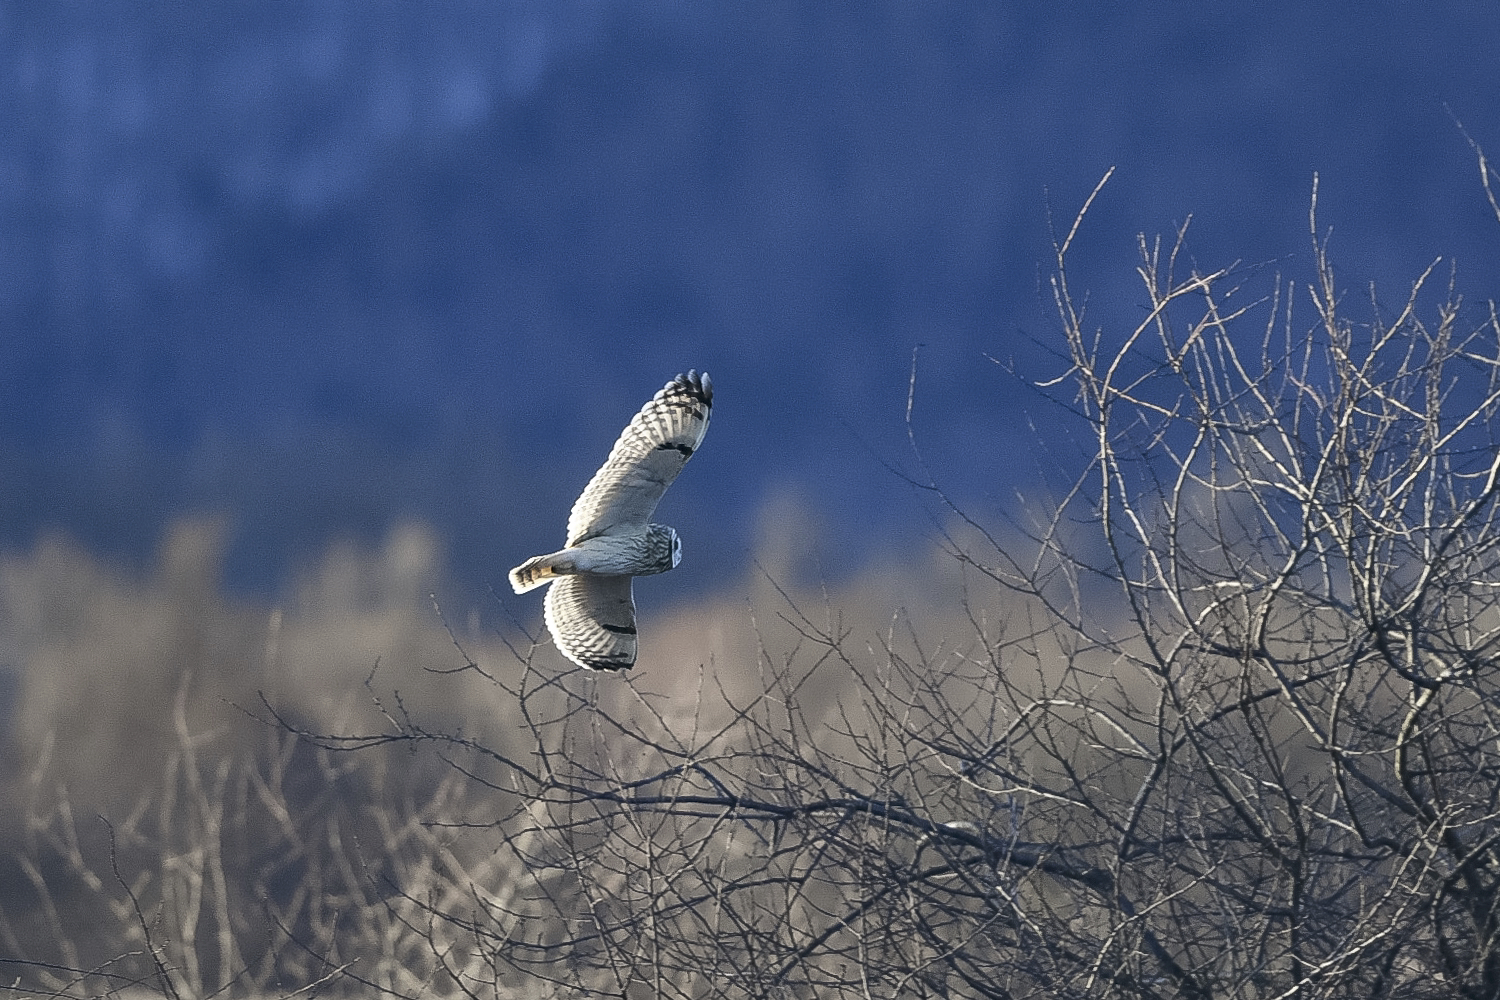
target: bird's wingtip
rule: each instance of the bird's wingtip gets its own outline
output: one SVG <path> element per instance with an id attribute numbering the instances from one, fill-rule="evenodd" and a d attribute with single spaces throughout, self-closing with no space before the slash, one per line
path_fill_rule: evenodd
<path id="1" fill-rule="evenodd" d="M 680 374 L 667 384 L 664 390 L 685 390 L 689 393 L 711 403 L 713 394 L 713 384 L 709 374 L 706 370 L 700 373 L 697 369 L 690 369 L 685 373 Z"/>

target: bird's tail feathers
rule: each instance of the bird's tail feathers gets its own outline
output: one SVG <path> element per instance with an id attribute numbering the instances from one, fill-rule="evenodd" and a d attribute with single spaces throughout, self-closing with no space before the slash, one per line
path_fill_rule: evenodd
<path id="1" fill-rule="evenodd" d="M 511 571 L 509 577 L 514 590 L 518 594 L 524 593 L 541 586 L 558 577 L 571 574 L 576 572 L 574 561 L 566 551 L 560 551 L 544 555 L 533 557 Z"/>

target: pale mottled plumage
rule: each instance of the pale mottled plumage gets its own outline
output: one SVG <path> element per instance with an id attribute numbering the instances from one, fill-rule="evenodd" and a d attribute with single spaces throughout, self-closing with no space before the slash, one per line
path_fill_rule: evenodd
<path id="1" fill-rule="evenodd" d="M 648 521 L 665 491 L 700 445 L 709 424 L 714 389 L 707 373 L 688 372 L 673 379 L 646 404 L 620 435 L 604 465 L 596 473 L 571 509 L 565 549 L 528 560 L 509 574 L 514 590 L 520 594 L 549 582 L 553 584 L 545 600 L 546 622 L 560 650 L 572 661 L 592 669 L 627 669 L 635 663 L 637 644 L 631 578 L 668 571 L 680 561 L 680 542 L 674 530 Z"/>

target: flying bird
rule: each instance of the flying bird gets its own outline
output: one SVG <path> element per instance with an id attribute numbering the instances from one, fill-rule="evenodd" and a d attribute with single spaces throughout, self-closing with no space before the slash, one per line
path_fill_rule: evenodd
<path id="1" fill-rule="evenodd" d="M 675 529 L 648 521 L 665 492 L 700 445 L 709 425 L 714 387 L 708 374 L 691 370 L 672 379 L 633 418 L 571 509 L 564 549 L 529 559 L 508 574 L 517 594 L 551 583 L 545 602 L 545 621 L 560 651 L 577 665 L 596 670 L 619 670 L 633 667 L 637 653 L 637 630 L 632 588 L 633 577 L 665 572 L 679 565 L 681 546 Z"/>

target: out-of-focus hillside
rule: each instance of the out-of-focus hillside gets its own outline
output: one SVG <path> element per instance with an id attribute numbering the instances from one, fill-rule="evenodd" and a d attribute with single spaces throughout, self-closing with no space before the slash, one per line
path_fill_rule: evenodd
<path id="1" fill-rule="evenodd" d="M 757 508 L 791 483 L 827 514 L 825 558 L 849 572 L 872 552 L 912 537 L 913 511 L 879 465 L 901 460 L 908 357 L 925 343 L 927 445 L 960 494 L 988 499 L 1031 473 L 1023 394 L 984 355 L 1052 372 L 1031 341 L 1048 335 L 1049 210 L 1066 219 L 1108 165 L 1120 167 L 1094 218 L 1105 238 L 1077 248 L 1077 266 L 1130 253 L 1135 231 L 1158 232 L 1193 212 L 1196 254 L 1305 267 L 1307 189 L 1316 170 L 1345 265 L 1364 278 L 1405 280 L 1440 253 L 1460 263 L 1459 282 L 1487 282 L 1500 255 L 1448 105 L 1482 143 L 1491 139 L 1500 17 L 1481 7 L 1306 4 L 1158 11 L 1028 3 L 1008 7 L 882 4 L 812 11 L 790 2 L 703 11 L 641 3 L 431 4 L 409 14 L 345 2 L 223 3 L 208 9 L 98 2 L 14 7 L 0 21 L 0 544 L 25 547 L 53 527 L 143 567 L 162 529 L 182 513 L 230 513 L 226 568 L 235 585 L 269 593 L 331 539 L 352 533 L 372 545 L 403 518 L 428 522 L 447 546 L 454 573 L 480 593 L 515 555 L 556 541 L 562 511 L 645 394 L 690 365 L 713 371 L 724 395 L 719 425 L 691 475 L 703 492 L 675 516 L 703 566 L 745 567 Z M 1093 284 L 1100 319 L 1134 315 L 1133 289 Z"/>

